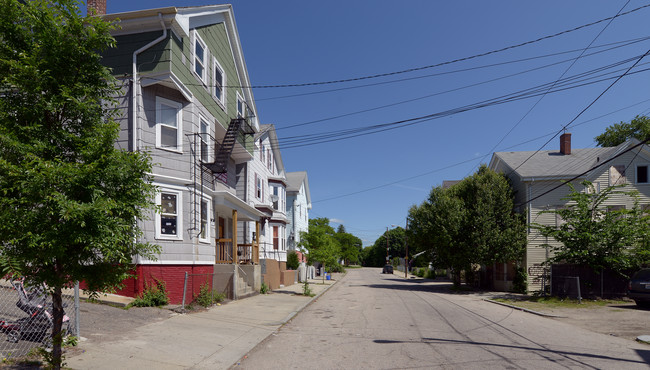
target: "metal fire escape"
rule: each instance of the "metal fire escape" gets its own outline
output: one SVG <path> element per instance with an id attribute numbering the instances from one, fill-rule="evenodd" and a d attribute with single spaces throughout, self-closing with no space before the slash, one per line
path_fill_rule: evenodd
<path id="1" fill-rule="evenodd" d="M 240 117 L 231 120 L 221 144 L 216 150 L 215 159 L 213 163 L 205 164 L 212 172 L 221 174 L 227 172 L 227 166 L 238 137 L 240 133 L 245 134 L 255 134 L 252 128 L 248 123 L 246 118 Z"/>

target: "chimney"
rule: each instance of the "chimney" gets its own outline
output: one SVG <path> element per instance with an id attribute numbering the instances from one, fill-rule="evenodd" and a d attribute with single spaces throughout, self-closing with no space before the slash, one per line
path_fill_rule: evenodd
<path id="1" fill-rule="evenodd" d="M 560 140 L 560 153 L 566 155 L 570 155 L 571 153 L 571 133 L 566 133 L 566 132 L 561 135 Z"/>
<path id="2" fill-rule="evenodd" d="M 87 0 L 87 14 L 90 15 L 105 15 L 106 13 L 106 6 L 107 0 Z"/>

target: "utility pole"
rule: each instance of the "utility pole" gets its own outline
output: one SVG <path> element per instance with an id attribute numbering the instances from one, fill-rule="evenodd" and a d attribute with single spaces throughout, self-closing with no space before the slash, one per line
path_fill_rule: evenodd
<path id="1" fill-rule="evenodd" d="M 389 248 L 388 235 L 389 227 L 387 227 L 386 238 L 386 265 L 390 264 L 389 263 Z"/>
<path id="2" fill-rule="evenodd" d="M 408 255 L 408 234 L 407 236 L 408 230 L 408 217 L 406 220 L 405 232 L 404 236 L 405 240 L 405 248 L 406 252 L 405 257 L 405 278 L 408 279 L 409 258 Z"/>

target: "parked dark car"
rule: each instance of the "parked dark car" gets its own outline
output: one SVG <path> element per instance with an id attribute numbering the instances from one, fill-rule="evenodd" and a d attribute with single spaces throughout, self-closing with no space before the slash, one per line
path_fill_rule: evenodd
<path id="1" fill-rule="evenodd" d="M 645 308 L 650 308 L 650 268 L 640 270 L 633 275 L 629 283 L 628 290 L 628 296 L 636 302 L 637 306 Z"/>
<path id="2" fill-rule="evenodd" d="M 393 266 L 391 265 L 384 265 L 382 273 L 385 274 L 393 274 Z"/>

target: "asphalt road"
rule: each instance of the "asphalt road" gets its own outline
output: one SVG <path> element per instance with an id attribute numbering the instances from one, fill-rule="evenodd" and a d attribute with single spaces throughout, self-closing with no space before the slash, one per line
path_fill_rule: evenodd
<path id="1" fill-rule="evenodd" d="M 474 295 L 455 294 L 448 292 L 448 284 L 421 280 L 405 280 L 399 275 L 381 275 L 379 269 L 350 269 L 342 280 L 283 327 L 274 335 L 256 347 L 237 367 L 247 369 L 301 369 L 305 368 L 328 369 L 404 369 L 421 368 L 470 369 L 499 368 L 518 369 L 605 368 L 650 368 L 650 346 L 624 339 L 597 333 L 562 322 L 486 302 Z"/>

